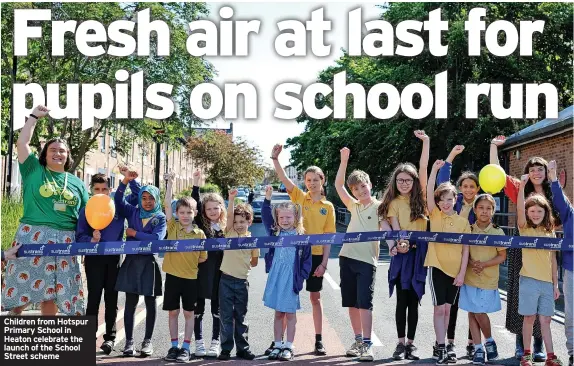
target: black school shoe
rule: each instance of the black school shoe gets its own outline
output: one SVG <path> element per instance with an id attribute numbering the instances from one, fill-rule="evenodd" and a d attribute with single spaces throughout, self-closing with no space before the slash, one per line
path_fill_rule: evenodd
<path id="1" fill-rule="evenodd" d="M 180 350 L 178 347 L 171 347 L 168 351 L 167 355 L 164 358 L 164 360 L 169 361 L 176 361 L 178 357 Z"/>
<path id="2" fill-rule="evenodd" d="M 419 360 L 420 358 L 418 355 L 418 351 L 417 347 L 413 344 L 407 344 L 405 348 L 405 359 L 410 360 Z"/>
<path id="3" fill-rule="evenodd" d="M 405 344 L 401 343 L 398 343 L 392 356 L 394 360 L 402 360 L 406 351 L 406 347 Z"/>
<path id="4" fill-rule="evenodd" d="M 245 350 L 237 351 L 236 355 L 239 359 L 240 358 L 247 360 L 251 360 L 255 359 L 256 356 L 248 349 Z"/>
<path id="5" fill-rule="evenodd" d="M 179 350 L 179 353 L 176 359 L 176 362 L 181 363 L 186 363 L 190 361 L 190 360 L 194 358 L 194 356 L 190 351 L 189 349 L 181 348 L 183 349 Z"/>
<path id="6" fill-rule="evenodd" d="M 112 350 L 113 352 L 114 345 L 114 341 L 110 340 L 106 340 L 101 344 L 100 349 L 107 355 L 111 354 Z"/>
<path id="7" fill-rule="evenodd" d="M 216 358 L 219 360 L 229 360 L 231 356 L 231 351 L 227 350 L 221 350 L 221 351 L 218 357 Z"/>
<path id="8" fill-rule="evenodd" d="M 326 349 L 325 349 L 323 344 L 322 341 L 316 341 L 315 346 L 315 354 L 318 355 L 322 356 L 327 354 Z"/>
<path id="9" fill-rule="evenodd" d="M 266 355 L 264 356 L 267 356 L 273 351 L 275 343 L 276 342 L 272 341 L 270 347 L 266 349 L 264 354 Z"/>

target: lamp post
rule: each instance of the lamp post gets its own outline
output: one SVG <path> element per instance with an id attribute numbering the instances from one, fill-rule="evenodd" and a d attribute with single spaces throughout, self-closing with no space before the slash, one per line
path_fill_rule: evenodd
<path id="1" fill-rule="evenodd" d="M 154 127 L 155 133 L 154 139 L 156 146 L 156 153 L 154 173 L 154 184 L 159 190 L 160 184 L 160 171 L 161 161 L 160 163 L 161 157 L 161 140 L 160 135 L 163 135 L 165 131 L 164 129 Z"/>
<path id="2" fill-rule="evenodd" d="M 10 115 L 9 124 L 8 145 L 7 164 L 5 176 L 6 177 L 5 184 L 5 188 L 6 196 L 10 198 L 12 190 L 11 184 L 12 180 L 12 163 L 14 131 L 14 109 L 13 102 L 14 84 L 16 80 L 17 64 L 17 56 L 13 56 L 12 61 L 12 84 L 10 100 Z"/>

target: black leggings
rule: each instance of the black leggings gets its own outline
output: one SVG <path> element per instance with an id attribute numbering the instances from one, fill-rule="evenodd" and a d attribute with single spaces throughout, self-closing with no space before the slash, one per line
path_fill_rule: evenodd
<path id="1" fill-rule="evenodd" d="M 402 290 L 399 280 L 396 285 L 396 293 L 397 299 L 395 317 L 398 338 L 405 338 L 405 329 L 407 326 L 407 308 L 408 310 L 408 323 L 407 338 L 410 340 L 414 340 L 415 335 L 418 322 L 418 314 L 419 300 L 415 291 L 411 289 L 406 290 Z"/>
<path id="2" fill-rule="evenodd" d="M 447 339 L 452 340 L 456 339 L 455 338 L 455 334 L 457 318 L 459 307 L 458 307 L 460 295 L 460 292 L 459 294 L 456 298 L 454 304 L 451 305 L 449 317 L 449 323 L 447 331 Z M 471 332 L 469 327 L 468 335 L 468 339 L 469 343 L 473 343 L 472 341 L 472 337 Z"/>
<path id="3" fill-rule="evenodd" d="M 126 293 L 125 307 L 124 312 L 124 323 L 126 340 L 133 340 L 134 321 L 136 309 L 140 294 Z M 144 339 L 151 339 L 152 337 L 156 319 L 156 296 L 146 296 L 144 297 L 146 308 L 146 323 Z"/>
<path id="4" fill-rule="evenodd" d="M 202 327 L 203 323 L 203 318 L 205 311 L 205 298 L 198 298 L 195 308 L 195 314 L 194 331 L 195 339 L 199 340 L 203 339 Z M 220 334 L 219 302 L 219 296 L 217 291 L 217 297 L 212 296 L 210 301 L 212 318 L 213 318 L 212 340 L 219 340 Z"/>

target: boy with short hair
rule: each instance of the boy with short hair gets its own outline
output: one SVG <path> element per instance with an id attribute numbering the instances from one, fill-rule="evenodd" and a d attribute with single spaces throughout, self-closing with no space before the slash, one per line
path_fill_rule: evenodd
<path id="1" fill-rule="evenodd" d="M 447 353 L 445 345 L 446 331 L 448 327 L 451 306 L 459 294 L 459 288 L 463 285 L 469 256 L 469 245 L 429 242 L 428 249 L 424 265 L 429 268 L 429 282 L 434 308 L 433 316 L 436 340 L 433 350 L 433 358 L 437 360 L 435 365 L 444 365 L 448 363 L 456 363 L 456 359 Z M 430 227 L 432 232 L 465 233 L 472 233 L 468 220 L 458 215 L 454 209 L 457 193 L 456 188 L 450 183 L 442 183 L 434 190 L 437 172 L 445 163 L 441 160 L 437 160 L 434 164 L 427 183 L 427 206 L 430 216 Z"/>
<path id="2" fill-rule="evenodd" d="M 195 251 L 193 252 L 171 252 L 165 253 L 162 270 L 166 273 L 163 309 L 169 312 L 169 329 L 171 341 L 171 347 L 164 359 L 168 361 L 187 362 L 194 357 L 190 350 L 190 344 L 194 326 L 194 312 L 198 294 L 198 285 L 197 280 L 198 264 L 206 261 L 209 254 L 205 251 Z M 168 240 L 206 239 L 203 231 L 196 226 L 193 221 L 197 213 L 197 203 L 192 197 L 181 197 L 176 204 L 177 222 L 173 215 L 171 202 L 172 198 L 173 174 L 166 174 L 167 184 L 164 203 L 167 223 Z M 184 341 L 181 349 L 179 348 L 178 329 L 178 320 L 180 309 L 180 300 L 185 320 Z"/>
<path id="3" fill-rule="evenodd" d="M 249 286 L 248 277 L 252 267 L 257 266 L 260 253 L 258 249 L 238 249 L 236 250 L 225 250 L 220 270 L 222 271 L 219 288 L 221 347 L 221 352 L 217 359 L 222 360 L 229 360 L 235 339 L 237 357 L 249 360 L 253 360 L 255 356 L 251 351 L 247 340 L 248 326 L 246 319 L 248 304 L 248 294 Z M 253 220 L 253 210 L 250 204 L 233 204 L 237 193 L 237 189 L 232 189 L 229 193 L 226 228 L 225 233 L 226 238 L 250 237 L 251 233 L 248 230 Z"/>
<path id="4" fill-rule="evenodd" d="M 347 352 L 347 356 L 358 357 L 362 361 L 374 361 L 374 356 L 371 342 L 373 299 L 376 270 L 379 254 L 379 241 L 348 243 L 343 245 L 339 255 L 341 285 L 342 305 L 348 308 L 350 320 L 355 336 L 355 341 L 352 346 Z M 359 170 L 353 171 L 347 179 L 347 184 L 353 196 L 349 195 L 345 187 L 345 175 L 350 153 L 349 148 L 342 148 L 341 153 L 341 161 L 335 182 L 335 186 L 341 199 L 351 214 L 351 220 L 346 232 L 379 231 L 379 221 L 377 212 L 380 202 L 371 196 L 372 185 L 368 174 Z"/>
<path id="5" fill-rule="evenodd" d="M 87 303 L 86 316 L 98 316 L 102 292 L 104 292 L 105 316 L 106 331 L 103 337 L 104 341 L 99 348 L 109 356 L 114 347 L 116 335 L 116 326 L 118 291 L 114 289 L 119 270 L 120 255 L 86 255 L 84 261 L 87 283 Z M 79 214 L 76 231 L 76 242 L 90 242 L 94 243 L 119 241 L 123 241 L 125 217 L 117 211 L 112 221 L 104 230 L 94 230 L 87 221 L 84 207 Z M 110 195 L 109 178 L 104 174 L 99 173 L 92 176 L 90 184 L 91 195 L 101 194 Z M 140 186 L 134 179 L 129 182 L 131 194 L 124 199 L 132 205 L 137 205 Z M 125 176 L 129 171 L 127 167 L 121 165 L 120 172 Z"/>

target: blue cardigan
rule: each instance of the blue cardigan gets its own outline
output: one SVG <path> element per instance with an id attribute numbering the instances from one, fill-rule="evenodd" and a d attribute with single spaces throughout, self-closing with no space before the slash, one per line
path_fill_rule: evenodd
<path id="1" fill-rule="evenodd" d="M 303 281 L 309 277 L 312 265 L 311 248 L 310 246 L 303 246 L 297 250 L 294 262 L 293 281 L 293 290 L 297 295 L 303 288 Z M 264 199 L 261 211 L 263 224 L 264 224 L 266 231 L 269 236 L 277 235 L 276 231 L 273 229 L 274 223 L 270 200 Z M 268 252 L 265 255 L 265 267 L 266 273 L 269 273 L 273 262 L 275 248 L 270 248 Z"/>
<path id="2" fill-rule="evenodd" d="M 124 229 L 125 216 L 122 215 L 116 207 L 116 213 L 111 223 L 105 228 L 101 230 L 101 237 L 100 242 L 104 242 L 123 241 Z M 80 209 L 76 231 L 76 242 L 91 242 L 93 235 L 93 229 L 87 221 L 85 214 L 85 208 Z M 138 194 L 140 190 L 140 185 L 133 179 L 130 183 L 131 194 L 125 198 L 127 203 L 133 206 L 138 206 Z"/>
<path id="3" fill-rule="evenodd" d="M 571 241 L 574 239 L 574 209 L 572 205 L 566 197 L 558 181 L 556 181 L 551 183 L 552 197 L 553 205 L 557 210 L 563 225 L 564 235 L 564 239 Z M 562 251 L 562 264 L 564 268 L 570 271 L 573 271 L 573 254 L 572 249 L 568 251 Z"/>
<path id="4" fill-rule="evenodd" d="M 450 181 L 452 166 L 452 164 L 448 162 L 445 162 L 444 166 L 439 170 L 437 178 L 437 186 L 443 183 Z M 464 203 L 464 198 L 462 193 L 458 193 L 456 202 L 454 208 L 457 213 L 460 214 L 462 208 Z M 474 211 L 470 210 L 468 218 L 469 224 L 473 225 L 476 221 L 476 217 Z"/>
<path id="5" fill-rule="evenodd" d="M 406 253 L 398 253 L 392 257 L 388 272 L 389 293 L 389 297 L 391 297 L 398 280 L 400 279 L 401 290 L 411 289 L 415 291 L 420 302 L 425 292 L 425 286 L 427 274 L 427 268 L 424 264 L 428 248 L 428 242 L 424 241 L 416 241 L 416 248 L 412 248 Z"/>
<path id="6" fill-rule="evenodd" d="M 126 241 L 137 241 L 160 240 L 164 239 L 166 233 L 167 227 L 165 214 L 163 212 L 159 212 L 149 220 L 145 226 L 140 218 L 139 213 L 140 208 L 129 204 L 123 199 L 126 187 L 121 181 L 114 197 L 116 208 L 119 214 L 127 218 L 128 222 L 128 227 L 132 228 L 137 231 L 135 237 L 128 237 Z"/>

